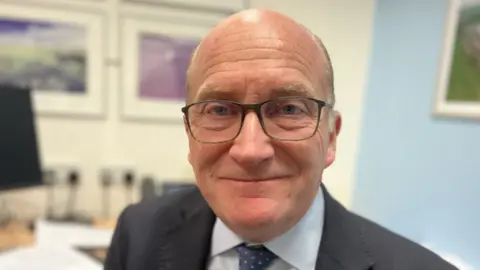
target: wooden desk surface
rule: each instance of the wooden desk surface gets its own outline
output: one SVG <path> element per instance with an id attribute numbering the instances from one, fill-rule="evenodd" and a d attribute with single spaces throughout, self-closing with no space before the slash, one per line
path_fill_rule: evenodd
<path id="1" fill-rule="evenodd" d="M 4 227 L 0 227 L 0 251 L 2 251 L 22 246 L 29 246 L 33 245 L 35 241 L 34 234 L 30 229 L 27 223 L 21 222 L 11 222 Z"/>

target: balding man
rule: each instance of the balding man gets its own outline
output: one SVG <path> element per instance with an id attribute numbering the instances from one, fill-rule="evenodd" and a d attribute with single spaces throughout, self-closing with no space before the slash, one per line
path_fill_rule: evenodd
<path id="1" fill-rule="evenodd" d="M 190 150 L 188 159 L 192 166 L 198 187 L 163 196 L 157 200 L 130 206 L 121 215 L 105 265 L 106 270 L 192 270 L 196 269 L 219 270 L 278 270 L 282 269 L 311 270 L 362 270 L 366 269 L 387 270 L 449 270 L 455 268 L 424 248 L 348 211 L 332 198 L 322 183 L 322 172 L 335 161 L 336 139 L 341 127 L 341 116 L 334 108 L 333 72 L 328 54 L 319 39 L 302 26 L 284 15 L 269 10 L 246 10 L 229 17 L 212 30 L 195 51 L 188 73 L 186 106 L 182 109 Z"/>

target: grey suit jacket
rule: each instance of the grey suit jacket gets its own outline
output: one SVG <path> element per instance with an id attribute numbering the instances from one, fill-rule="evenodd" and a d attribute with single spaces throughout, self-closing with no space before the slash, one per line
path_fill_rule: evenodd
<path id="1" fill-rule="evenodd" d="M 209 257 L 212 231 L 216 217 L 196 187 L 166 195 L 160 198 L 127 207 L 120 216 L 105 263 L 105 270 L 185 270 L 206 269 Z M 325 200 L 325 221 L 323 234 L 318 254 L 316 266 L 317 270 L 451 270 L 457 269 L 443 260 L 438 256 L 417 244 L 398 235 L 370 221 L 348 211 L 329 194 L 324 186 L 322 186 Z"/>

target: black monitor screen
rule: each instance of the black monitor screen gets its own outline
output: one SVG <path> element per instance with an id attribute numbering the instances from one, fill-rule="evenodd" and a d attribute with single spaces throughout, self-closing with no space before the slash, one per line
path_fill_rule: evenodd
<path id="1" fill-rule="evenodd" d="M 0 85 L 0 190 L 37 186 L 42 184 L 42 178 L 41 167 L 37 145 L 37 141 L 33 109 L 32 110 L 31 90 L 23 89 L 5 86 Z"/>

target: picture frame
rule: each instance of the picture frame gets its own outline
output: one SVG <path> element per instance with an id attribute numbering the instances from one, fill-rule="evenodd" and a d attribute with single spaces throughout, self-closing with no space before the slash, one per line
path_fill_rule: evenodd
<path id="1" fill-rule="evenodd" d="M 147 5 L 160 7 L 173 8 L 188 10 L 192 12 L 196 12 L 213 13 L 222 14 L 227 16 L 248 8 L 249 4 L 247 0 L 232 0 L 228 1 L 206 0 L 201 1 L 195 0 L 119 0 L 124 3 L 128 3 L 142 5 Z"/>
<path id="2" fill-rule="evenodd" d="M 122 20 L 121 49 L 122 55 L 121 68 L 122 72 L 121 79 L 122 91 L 121 106 L 121 116 L 127 120 L 140 120 L 182 123 L 183 119 L 181 109 L 185 104 L 186 90 L 185 86 L 186 70 L 192 54 L 195 48 L 212 27 L 210 24 L 189 23 L 180 19 L 178 21 L 168 20 L 163 21 L 147 19 L 141 19 L 137 17 L 124 16 Z"/>
<path id="3" fill-rule="evenodd" d="M 38 6 L 29 4 L 27 9 L 23 4 L 5 3 L 0 3 L 0 82 L 27 87 L 33 90 L 34 111 L 39 115 L 97 117 L 102 117 L 105 112 L 106 75 L 105 66 L 105 48 L 106 20 L 105 16 L 101 11 L 46 5 Z"/>
<path id="4" fill-rule="evenodd" d="M 480 45 L 480 5 L 480 0 L 449 0 L 446 27 L 445 26 L 444 47 L 442 53 L 439 74 L 439 80 L 437 86 L 433 111 L 434 115 L 439 116 L 460 118 L 474 120 L 480 120 Z"/>

